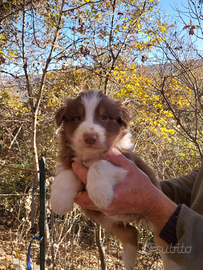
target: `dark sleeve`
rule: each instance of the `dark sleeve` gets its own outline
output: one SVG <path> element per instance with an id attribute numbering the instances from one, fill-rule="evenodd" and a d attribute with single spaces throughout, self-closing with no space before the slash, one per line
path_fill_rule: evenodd
<path id="1" fill-rule="evenodd" d="M 203 269 L 203 255 L 202 251 L 203 247 L 203 216 L 197 213 L 185 205 L 183 204 L 180 211 L 178 216 L 176 229 L 177 239 L 177 244 L 169 251 L 168 256 L 174 261 L 180 265 L 183 269 L 188 270 L 198 270 Z"/>
<path id="2" fill-rule="evenodd" d="M 185 176 L 181 177 L 177 179 L 166 180 L 160 181 L 160 183 L 162 190 L 165 194 L 168 197 L 173 201 L 178 204 L 181 203 L 181 204 L 185 204 L 188 206 L 190 206 L 191 191 L 192 191 L 194 183 L 198 173 L 198 170 L 194 170 L 189 174 Z"/>

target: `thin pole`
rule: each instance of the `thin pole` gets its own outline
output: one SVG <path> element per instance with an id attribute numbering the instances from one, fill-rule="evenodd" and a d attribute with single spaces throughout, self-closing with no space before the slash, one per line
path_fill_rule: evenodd
<path id="1" fill-rule="evenodd" d="M 45 228 L 46 216 L 45 206 L 46 204 L 46 176 L 45 172 L 46 168 L 46 162 L 45 158 L 41 158 L 40 162 L 39 160 L 40 174 L 40 216 L 39 221 L 40 237 L 43 237 L 40 243 L 40 270 L 45 270 L 46 268 L 46 232 Z"/>

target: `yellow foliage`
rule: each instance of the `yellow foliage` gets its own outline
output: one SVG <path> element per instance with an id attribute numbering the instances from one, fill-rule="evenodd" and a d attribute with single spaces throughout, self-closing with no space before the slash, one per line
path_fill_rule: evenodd
<path id="1" fill-rule="evenodd" d="M 1 90 L 0 93 L 0 102 L 1 106 L 4 106 L 11 107 L 15 110 L 20 110 L 22 107 L 22 102 L 19 97 L 11 92 L 11 90 Z"/>

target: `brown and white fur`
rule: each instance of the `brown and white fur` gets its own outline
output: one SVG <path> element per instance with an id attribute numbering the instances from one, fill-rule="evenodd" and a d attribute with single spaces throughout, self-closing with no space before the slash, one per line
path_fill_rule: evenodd
<path id="1" fill-rule="evenodd" d="M 101 92 L 90 90 L 92 91 L 82 92 L 76 99 L 68 98 L 65 105 L 58 110 L 56 114 L 56 121 L 60 134 L 60 147 L 59 158 L 60 164 L 57 168 L 56 176 L 51 188 L 51 206 L 56 214 L 63 215 L 72 210 L 75 199 L 82 190 L 84 190 L 84 186 L 79 178 L 72 172 L 71 165 L 73 161 L 77 161 L 89 168 L 87 178 L 87 184 L 86 189 L 91 200 L 100 208 L 107 208 L 113 199 L 113 189 L 116 184 L 124 180 L 127 173 L 124 169 L 115 166 L 103 157 L 105 152 L 111 147 L 119 149 L 125 156 L 131 160 L 143 171 L 148 175 L 154 185 L 159 188 L 159 184 L 154 172 L 142 159 L 132 152 L 133 145 L 131 141 L 131 135 L 128 128 L 131 117 L 129 111 L 120 102 L 109 98 Z M 98 211 L 82 209 L 87 216 L 99 224 L 110 234 L 115 236 L 120 239 L 124 246 L 124 253 L 123 257 L 126 270 L 132 270 L 135 264 L 137 255 L 137 245 L 138 233 L 136 228 L 126 223 L 143 218 L 135 214 L 128 214 L 109 217 Z"/>

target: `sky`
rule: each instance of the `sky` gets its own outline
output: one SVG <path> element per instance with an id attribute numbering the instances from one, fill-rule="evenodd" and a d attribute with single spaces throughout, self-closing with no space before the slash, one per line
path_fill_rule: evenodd
<path id="1" fill-rule="evenodd" d="M 185 12 L 187 11 L 186 7 L 188 6 L 188 0 L 159 0 L 160 4 L 160 7 L 161 11 L 165 11 L 168 16 L 173 18 L 177 25 L 182 30 L 184 26 L 185 26 L 181 20 L 178 16 L 178 13 L 174 10 L 177 8 L 181 11 Z M 198 49 L 202 50 L 203 48 L 202 40 L 198 39 L 197 41 L 194 35 L 192 37 L 198 47 Z M 185 21 L 189 26 L 190 23 L 190 18 L 188 15 L 187 17 L 183 15 L 183 17 Z M 197 24 L 193 19 L 192 22 L 193 24 Z M 187 29 L 185 30 L 182 31 L 188 31 L 189 33 L 189 29 Z M 196 33 L 198 30 L 199 29 L 195 29 Z M 202 7 L 203 9 L 203 6 Z"/>
<path id="2" fill-rule="evenodd" d="M 174 7 L 176 3 L 180 3 L 178 4 L 182 3 L 182 2 L 181 0 L 170 1 L 164 0 L 160 0 L 160 4 L 163 10 L 167 11 L 168 13 L 172 14 L 174 11 L 172 7 Z M 185 2 L 187 2 L 187 0 L 183 0 L 184 3 Z"/>
<path id="3" fill-rule="evenodd" d="M 180 10 L 184 10 L 184 6 L 188 6 L 188 0 L 159 0 L 160 4 L 162 10 L 166 12 L 168 14 L 172 16 L 177 20 L 177 14 L 175 10 L 175 9 L 177 6 Z"/>

